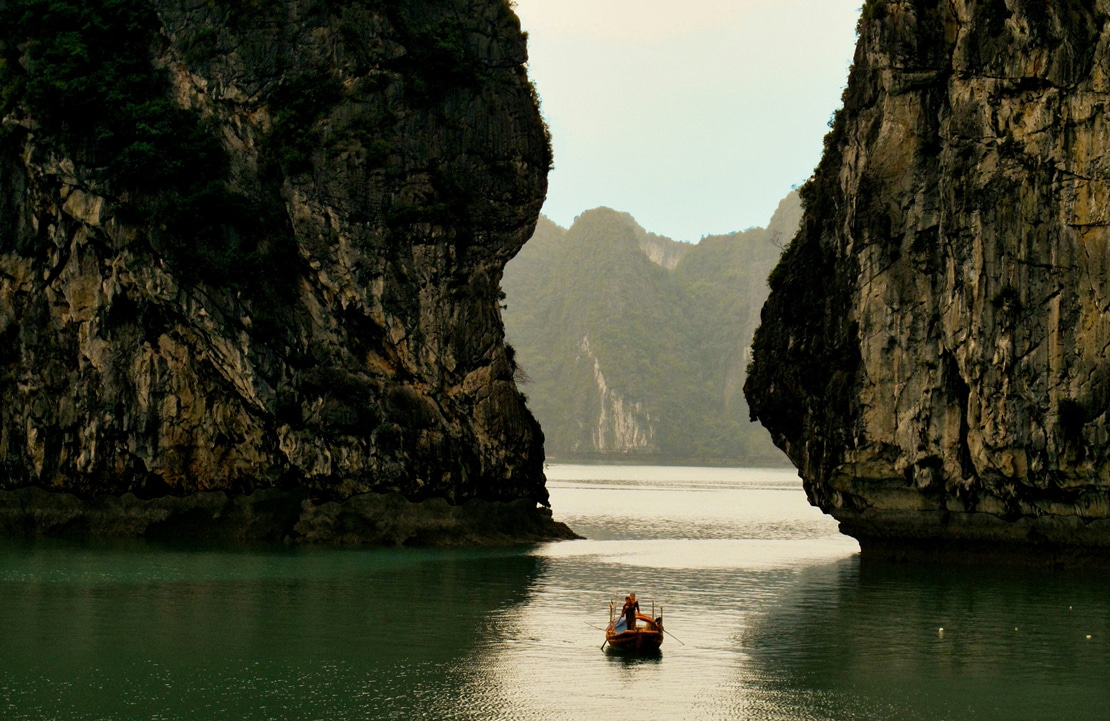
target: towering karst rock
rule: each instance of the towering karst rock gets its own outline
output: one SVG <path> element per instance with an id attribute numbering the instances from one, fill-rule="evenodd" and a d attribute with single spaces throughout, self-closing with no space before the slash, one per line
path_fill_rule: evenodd
<path id="1" fill-rule="evenodd" d="M 144 499 L 220 490 L 234 497 L 265 488 L 298 489 L 312 501 L 341 500 L 366 492 L 394 492 L 416 502 L 428 498 L 546 501 L 541 433 L 515 386 L 497 305 L 502 268 L 532 233 L 545 191 L 551 150 L 525 68 L 525 38 L 506 0 L 432 0 L 352 2 L 337 0 L 6 0 L 0 8 L 0 489 L 64 490 L 80 498 L 130 493 Z"/>
<path id="2" fill-rule="evenodd" d="M 961 552 L 973 545 L 1053 552 L 1110 545 L 1110 42 L 1109 3 L 1099 0 L 868 0 L 863 9 L 853 70 L 819 167 L 803 191 L 806 210 L 801 229 L 770 278 L 772 293 L 763 311 L 746 392 L 753 411 L 800 469 L 811 501 L 840 520 L 844 531 L 860 538 L 865 553 L 927 547 Z"/>

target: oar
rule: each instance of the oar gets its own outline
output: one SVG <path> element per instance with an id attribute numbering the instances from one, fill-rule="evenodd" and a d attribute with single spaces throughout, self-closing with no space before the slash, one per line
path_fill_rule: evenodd
<path id="1" fill-rule="evenodd" d="M 659 628 L 666 634 L 670 636 L 681 645 L 686 646 L 683 642 L 668 631 L 659 623 Z M 663 608 L 661 605 L 659 609 L 660 615 L 660 622 L 662 618 Z M 653 602 L 653 613 L 654 611 L 654 600 Z"/>
<path id="2" fill-rule="evenodd" d="M 685 645 L 684 643 L 664 628 L 660 629 L 669 636 L 670 636 L 681 645 Z"/>
<path id="3" fill-rule="evenodd" d="M 600 631 L 607 631 L 588 622 L 583 622 L 590 627 Z M 603 651 L 605 647 L 608 642 L 607 637 L 599 649 Z"/>

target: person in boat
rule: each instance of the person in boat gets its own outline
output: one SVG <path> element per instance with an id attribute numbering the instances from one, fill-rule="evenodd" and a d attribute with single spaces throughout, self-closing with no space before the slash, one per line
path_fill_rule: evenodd
<path id="1" fill-rule="evenodd" d="M 629 630 L 636 630 L 636 618 L 639 608 L 635 593 L 630 593 L 626 598 L 622 613 L 625 617 L 626 621 L 626 628 Z"/>

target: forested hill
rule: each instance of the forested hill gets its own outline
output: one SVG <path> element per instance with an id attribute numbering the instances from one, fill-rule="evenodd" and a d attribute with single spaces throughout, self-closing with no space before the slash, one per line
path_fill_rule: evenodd
<path id="1" fill-rule="evenodd" d="M 542 217 L 533 237 L 507 266 L 503 282 L 507 336 L 515 351 L 522 386 L 546 436 L 546 454 L 551 460 L 598 458 L 705 463 L 785 464 L 785 458 L 759 425 L 751 423 L 742 391 L 751 341 L 767 291 L 766 278 L 797 226 L 802 208 L 793 192 L 780 205 L 768 227 L 702 239 L 696 246 L 647 233 L 630 215 L 603 208 L 582 213 L 568 231 Z"/>

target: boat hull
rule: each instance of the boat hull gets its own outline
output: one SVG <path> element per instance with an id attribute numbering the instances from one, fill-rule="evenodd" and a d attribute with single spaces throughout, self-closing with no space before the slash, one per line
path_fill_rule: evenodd
<path id="1" fill-rule="evenodd" d="M 606 639 L 610 647 L 615 649 L 640 652 L 653 652 L 659 650 L 663 641 L 663 632 L 661 624 L 645 616 L 639 616 L 637 628 L 630 630 L 624 629 L 623 622 L 618 629 L 613 623 L 606 630 Z"/>

